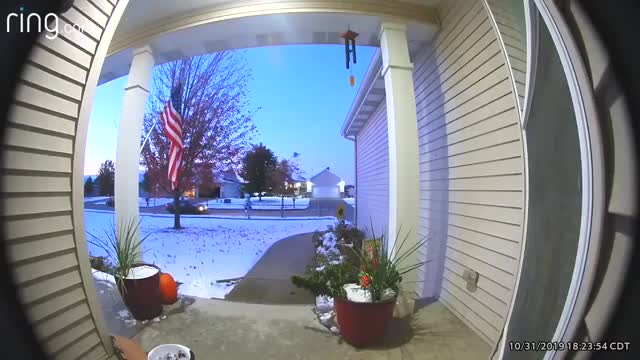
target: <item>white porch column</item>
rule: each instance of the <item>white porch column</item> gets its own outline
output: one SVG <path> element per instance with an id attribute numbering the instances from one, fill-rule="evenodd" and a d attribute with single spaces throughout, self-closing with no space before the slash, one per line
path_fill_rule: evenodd
<path id="1" fill-rule="evenodd" d="M 134 54 L 125 91 L 117 144 L 114 201 L 115 199 L 116 222 L 118 227 L 125 224 L 130 218 L 139 218 L 139 207 L 138 203 L 139 189 L 139 165 L 141 136 L 143 125 L 143 119 L 150 88 L 154 60 L 151 48 L 147 46 L 134 49 Z"/>
<path id="2" fill-rule="evenodd" d="M 388 128 L 389 152 L 389 221 L 387 229 L 391 246 L 396 249 L 410 230 L 410 235 L 403 247 L 403 252 L 418 241 L 419 211 L 419 151 L 416 106 L 413 78 L 413 65 L 410 61 L 407 39 L 406 25 L 392 22 L 383 22 L 380 34 L 381 41 L 382 71 L 385 83 Z M 396 316 L 404 316 L 413 312 L 415 295 L 408 294 L 400 298 L 396 311 Z M 414 294 L 416 287 L 416 271 L 403 277 L 403 290 Z M 403 263 L 412 265 L 417 262 L 416 253 Z M 402 231 L 398 239 L 394 242 L 398 229 Z"/>

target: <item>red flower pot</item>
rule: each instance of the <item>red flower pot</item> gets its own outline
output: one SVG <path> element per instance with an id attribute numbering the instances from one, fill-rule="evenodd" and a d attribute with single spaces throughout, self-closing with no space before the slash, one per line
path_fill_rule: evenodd
<path id="1" fill-rule="evenodd" d="M 346 342 L 356 347 L 364 347 L 373 345 L 383 337 L 387 328 L 391 322 L 395 305 L 395 299 L 391 299 L 387 301 L 375 303 L 360 303 L 336 298 L 334 301 L 337 320 L 341 335 Z"/>
<path id="2" fill-rule="evenodd" d="M 136 267 L 145 267 L 154 268 L 158 271 L 152 272 L 148 271 L 134 279 L 127 279 L 115 278 L 124 303 L 132 315 L 137 320 L 149 320 L 157 317 L 162 314 L 163 309 L 162 304 L 162 298 L 160 290 L 160 270 L 157 266 L 149 264 L 137 264 Z"/>

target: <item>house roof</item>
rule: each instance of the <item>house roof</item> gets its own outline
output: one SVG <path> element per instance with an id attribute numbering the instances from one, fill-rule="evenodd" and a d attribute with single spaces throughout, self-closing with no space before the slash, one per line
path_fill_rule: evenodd
<path id="1" fill-rule="evenodd" d="M 330 172 L 329 169 L 324 169 L 324 170 L 312 177 L 308 180 L 315 185 L 336 185 L 343 180 L 336 175 Z"/>
<path id="2" fill-rule="evenodd" d="M 246 182 L 243 178 L 238 175 L 236 171 L 232 169 L 227 169 L 229 170 L 224 171 L 221 176 L 220 175 L 219 181 L 224 182 L 228 182 L 242 184 L 246 183 Z"/>
<path id="3" fill-rule="evenodd" d="M 376 49 L 364 79 L 363 80 L 341 129 L 341 133 L 343 137 L 355 136 L 363 128 L 367 121 L 385 99 L 385 86 L 384 79 L 381 74 L 382 66 L 382 59 L 380 49 Z"/>
<path id="4" fill-rule="evenodd" d="M 377 49 L 373 56 L 371 62 L 346 118 L 341 129 L 341 135 L 348 138 L 358 134 L 372 116 L 385 101 L 385 82 L 382 73 L 382 57 L 380 49 Z M 424 47 L 422 44 L 420 47 L 409 47 L 409 55 L 412 60 Z"/>

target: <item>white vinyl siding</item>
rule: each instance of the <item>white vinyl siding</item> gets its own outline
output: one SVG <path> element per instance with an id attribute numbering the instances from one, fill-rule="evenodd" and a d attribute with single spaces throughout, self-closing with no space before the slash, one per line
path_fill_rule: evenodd
<path id="1" fill-rule="evenodd" d="M 484 4 L 478 0 L 459 0 L 442 3 L 441 30 L 432 43 L 420 52 L 414 60 L 414 79 L 418 120 L 420 155 L 420 199 L 421 235 L 431 237 L 433 243 L 421 250 L 421 259 L 445 259 L 432 263 L 420 276 L 422 286 L 439 289 L 440 301 L 489 343 L 496 342 L 506 319 L 517 272 L 522 234 L 524 190 L 522 143 L 514 88 L 509 79 L 509 69 L 497 35 Z M 465 268 L 479 272 L 478 290 L 471 292 L 462 277 Z"/>
<path id="2" fill-rule="evenodd" d="M 114 7 L 111 3 L 100 0 L 76 0 L 70 10 L 61 15 L 60 27 L 73 23 L 86 30 L 85 33 L 60 31 L 57 39 L 39 38 L 23 70 L 8 118 L 8 133 L 3 143 L 4 150 L 2 166 L 1 212 L 6 224 L 5 233 L 9 259 L 20 297 L 36 334 L 52 359 L 100 359 L 107 356 L 107 346 L 103 342 L 96 318 L 101 311 L 97 302 L 85 245 L 77 243 L 86 240 L 76 238 L 73 218 L 72 199 L 74 149 L 78 118 L 87 80 L 96 50 Z"/>
<path id="3" fill-rule="evenodd" d="M 511 71 L 521 109 L 524 104 L 524 100 L 526 81 L 526 66 L 527 61 L 526 30 L 523 1 L 519 0 L 487 0 L 488 5 L 494 19 L 501 38 L 504 44 L 509 66 Z"/>
<path id="4" fill-rule="evenodd" d="M 356 137 L 356 152 L 357 162 L 356 169 L 357 223 L 358 227 L 366 231 L 368 236 L 374 235 L 379 236 L 385 231 L 388 225 L 389 203 L 389 169 L 387 120 L 384 100 Z"/>

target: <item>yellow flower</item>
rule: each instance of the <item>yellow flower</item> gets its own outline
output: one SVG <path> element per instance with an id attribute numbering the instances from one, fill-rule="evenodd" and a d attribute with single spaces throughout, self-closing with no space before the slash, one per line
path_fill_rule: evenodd
<path id="1" fill-rule="evenodd" d="M 337 217 L 339 220 L 343 220 L 345 217 L 345 209 L 344 205 L 340 205 L 337 210 Z"/>

